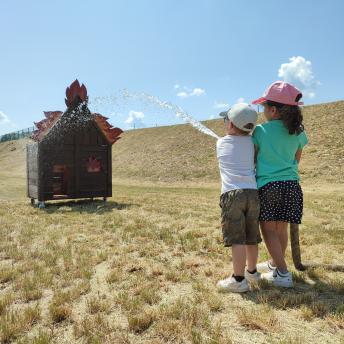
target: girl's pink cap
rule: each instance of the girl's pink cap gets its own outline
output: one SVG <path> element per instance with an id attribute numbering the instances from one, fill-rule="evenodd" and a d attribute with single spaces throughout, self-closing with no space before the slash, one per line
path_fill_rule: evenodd
<path id="1" fill-rule="evenodd" d="M 252 104 L 261 104 L 267 101 L 272 101 L 288 105 L 303 105 L 303 102 L 296 102 L 297 96 L 299 100 L 302 96 L 302 92 L 294 86 L 286 82 L 280 81 L 276 81 L 268 87 L 263 96 L 253 101 L 252 100 Z"/>

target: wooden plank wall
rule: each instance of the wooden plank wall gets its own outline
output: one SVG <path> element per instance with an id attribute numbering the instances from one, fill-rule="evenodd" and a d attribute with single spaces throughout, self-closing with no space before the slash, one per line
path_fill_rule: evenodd
<path id="1" fill-rule="evenodd" d="M 66 198 L 75 198 L 106 197 L 111 196 L 112 190 L 111 159 L 111 146 L 107 141 L 102 132 L 94 122 L 90 121 L 87 125 L 83 126 L 81 130 L 68 133 L 68 130 L 62 130 L 62 135 L 56 135 L 50 139 L 44 140 L 40 143 L 39 166 L 40 173 L 37 177 L 42 190 L 40 194 L 41 201 L 54 199 L 53 184 L 53 165 L 67 165 L 68 171 L 68 194 Z M 87 160 L 91 155 L 101 161 L 102 167 L 101 172 L 87 172 Z"/>
<path id="2" fill-rule="evenodd" d="M 37 199 L 38 197 L 38 144 L 36 143 L 29 143 L 31 144 L 27 144 L 26 148 L 27 162 L 27 196 L 31 198 Z"/>

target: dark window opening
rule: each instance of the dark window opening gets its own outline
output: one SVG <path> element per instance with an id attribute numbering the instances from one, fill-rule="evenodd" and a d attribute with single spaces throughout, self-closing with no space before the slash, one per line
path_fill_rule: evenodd
<path id="1" fill-rule="evenodd" d="M 60 196 L 67 196 L 68 192 L 68 170 L 66 165 L 61 165 L 55 164 L 57 165 L 53 165 L 53 192 L 54 198 L 58 198 Z"/>

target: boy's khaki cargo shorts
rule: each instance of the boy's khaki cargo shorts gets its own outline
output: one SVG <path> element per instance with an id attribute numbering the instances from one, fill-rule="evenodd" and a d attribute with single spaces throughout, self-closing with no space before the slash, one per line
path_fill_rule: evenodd
<path id="1" fill-rule="evenodd" d="M 220 199 L 221 215 L 221 223 L 223 236 L 224 246 L 228 247 L 236 244 L 243 245 L 252 245 L 260 243 L 262 241 L 259 230 L 259 219 L 260 207 L 258 191 L 254 189 L 239 189 L 235 190 L 229 191 L 221 195 Z"/>

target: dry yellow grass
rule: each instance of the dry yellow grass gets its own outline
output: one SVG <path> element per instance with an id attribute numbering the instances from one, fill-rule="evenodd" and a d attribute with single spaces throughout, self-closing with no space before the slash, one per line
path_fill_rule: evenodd
<path id="1" fill-rule="evenodd" d="M 294 290 L 280 290 L 264 284 L 256 286 L 254 290 L 244 295 L 218 294 L 214 288 L 217 280 L 230 273 L 230 254 L 221 244 L 218 201 L 219 189 L 213 139 L 201 136 L 191 128 L 181 126 L 176 128 L 160 128 L 129 132 L 114 147 L 114 196 L 107 203 L 79 201 L 53 203 L 43 210 L 31 207 L 25 195 L 24 141 L 0 144 L 0 234 L 0 342 L 35 343 L 212 343 L 341 343 L 344 337 L 344 273 L 325 270 L 321 267 L 305 272 L 292 271 L 297 282 Z M 344 260 L 343 245 L 344 217 L 343 210 L 344 192 L 342 167 L 338 162 L 343 153 L 338 131 L 324 133 L 328 139 L 320 142 L 320 133 L 312 133 L 315 123 L 311 125 L 309 132 L 315 152 L 306 152 L 302 164 L 305 199 L 305 217 L 300 229 L 302 251 L 304 260 L 320 263 L 342 264 Z M 154 161 L 154 147 L 144 153 L 141 148 L 152 141 L 156 132 L 156 146 L 160 141 L 159 136 L 175 135 L 166 143 L 170 147 L 160 162 Z M 306 122 L 314 119 L 319 108 L 307 108 Z M 343 108 L 343 102 L 323 105 L 325 110 Z M 316 163 L 320 166 L 326 156 L 329 169 L 318 171 L 314 168 Z M 200 144 L 198 151 L 185 151 L 187 141 L 194 148 Z M 260 253 L 261 260 L 267 257 L 266 250 L 261 244 Z M 129 175 L 124 179 L 124 164 L 127 164 Z M 184 137 L 186 132 L 192 133 L 194 141 Z M 144 169 L 140 175 L 138 156 Z M 195 171 L 199 171 L 199 176 L 193 179 Z M 219 122 L 211 122 L 216 126 L 221 127 Z M 168 158 L 170 165 L 163 165 Z M 290 251 L 287 260 L 291 264 Z"/>

